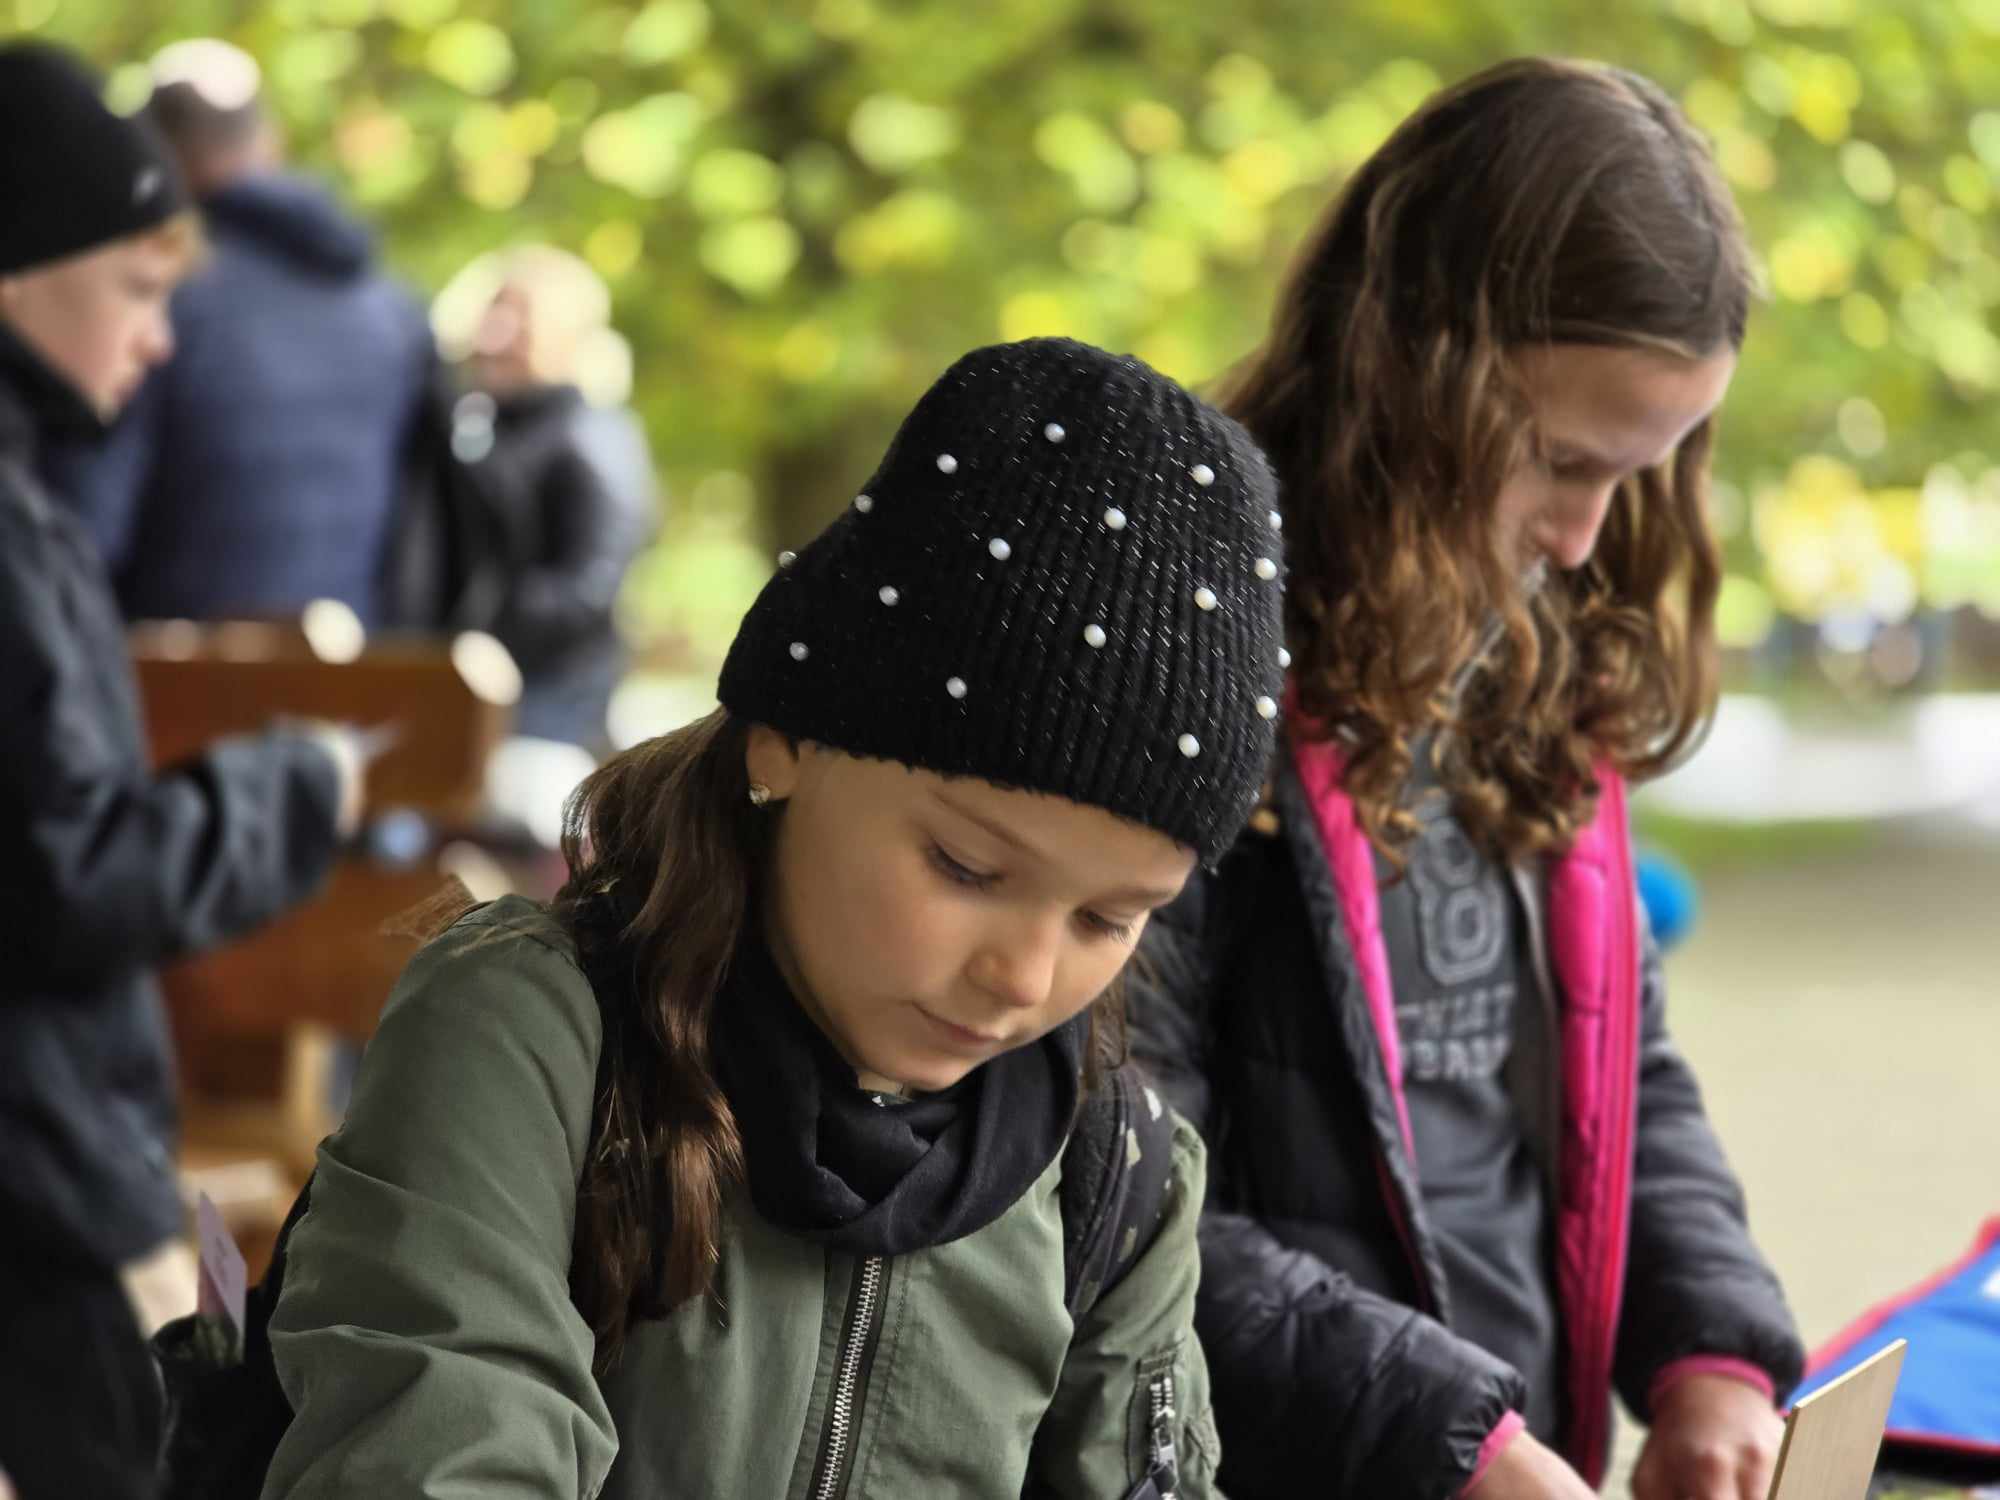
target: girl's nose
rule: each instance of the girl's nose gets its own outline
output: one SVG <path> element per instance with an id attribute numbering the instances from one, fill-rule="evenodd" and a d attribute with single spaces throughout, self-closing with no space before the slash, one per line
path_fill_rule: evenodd
<path id="1" fill-rule="evenodd" d="M 1011 1009 L 1030 1009 L 1046 1003 L 1053 991 L 1060 936 L 1047 931 L 1049 924 L 1040 921 L 1013 926 L 983 950 L 975 961 L 971 976 L 982 991 Z"/>
<path id="2" fill-rule="evenodd" d="M 1606 518 L 1617 485 L 1607 484 L 1592 489 L 1583 502 L 1560 501 L 1546 511 L 1533 532 L 1536 546 L 1552 565 L 1565 570 L 1580 568 L 1589 560 Z"/>

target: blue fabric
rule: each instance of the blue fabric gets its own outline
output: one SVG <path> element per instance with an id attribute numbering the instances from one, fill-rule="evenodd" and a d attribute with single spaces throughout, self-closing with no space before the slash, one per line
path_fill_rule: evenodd
<path id="1" fill-rule="evenodd" d="M 1692 875 L 1679 863 L 1656 849 L 1640 848 L 1636 858 L 1636 877 L 1640 895 L 1656 942 L 1663 952 L 1671 949 L 1686 937 L 1693 926 L 1699 909 L 1698 893 Z"/>
<path id="2" fill-rule="evenodd" d="M 2000 1456 L 2000 1217 L 1989 1222 L 1972 1254 L 1936 1285 L 1905 1295 L 1879 1324 L 1837 1350 L 1833 1357 L 1818 1365 L 1792 1396 L 1794 1402 L 1826 1385 L 1901 1337 L 1909 1342 L 1887 1425 L 1893 1439 L 1984 1445 Z"/>
<path id="3" fill-rule="evenodd" d="M 371 240 L 318 185 L 304 178 L 270 173 L 235 182 L 203 203 L 213 257 L 173 299 L 177 353 L 147 382 L 105 442 L 51 453 L 44 464 L 56 492 L 67 496 L 98 543 L 127 617 L 218 618 L 290 614 L 317 597 L 339 598 L 373 621 L 378 568 L 400 488 L 401 453 L 431 348 L 426 319 L 413 298 L 376 268 Z"/>

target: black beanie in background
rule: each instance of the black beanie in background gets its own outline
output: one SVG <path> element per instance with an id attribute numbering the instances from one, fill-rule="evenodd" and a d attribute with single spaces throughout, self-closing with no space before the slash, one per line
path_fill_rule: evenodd
<path id="1" fill-rule="evenodd" d="M 100 78 L 76 56 L 43 42 L 0 43 L 0 275 L 67 258 L 160 225 L 190 205 L 167 146 L 146 122 L 119 117 L 103 102 Z"/>
<path id="2" fill-rule="evenodd" d="M 1164 832 L 1212 864 L 1241 831 L 1269 767 L 1283 682 L 1282 562 L 1275 482 L 1266 461 L 1244 430 L 1138 360 L 1059 338 L 982 348 L 956 362 L 918 402 L 876 473 L 835 522 L 796 556 L 787 554 L 745 619 L 723 669 L 718 697 L 736 715 L 845 752 L 1064 797 Z"/>

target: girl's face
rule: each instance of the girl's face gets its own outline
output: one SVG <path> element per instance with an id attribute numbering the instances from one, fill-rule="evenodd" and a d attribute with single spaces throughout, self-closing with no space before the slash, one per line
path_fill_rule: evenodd
<path id="1" fill-rule="evenodd" d="M 0 279 L 0 308 L 17 333 L 107 421 L 129 400 L 150 368 L 170 357 L 174 346 L 168 315 L 168 297 L 186 269 L 187 251 L 168 236 L 146 235 L 122 240 L 63 260 Z"/>
<path id="2" fill-rule="evenodd" d="M 1732 349 L 1693 361 L 1649 350 L 1577 344 L 1532 347 L 1519 355 L 1515 366 L 1531 407 L 1535 429 L 1534 451 L 1502 488 L 1495 513 L 1502 552 L 1524 570 L 1544 557 L 1553 568 L 1576 569 L 1588 562 L 1618 485 L 1637 472 L 1666 462 L 1686 437 L 1718 408 L 1738 362 Z"/>
<path id="3" fill-rule="evenodd" d="M 784 801 L 766 895 L 766 937 L 795 995 L 869 1088 L 942 1090 L 993 1056 L 1034 1041 L 1077 1015 L 1102 993 L 1126 963 L 1151 911 L 1176 897 L 1195 865 L 1193 852 L 1159 833 L 1072 802 L 792 743 L 759 725 L 751 731 L 747 760 L 750 777 Z"/>

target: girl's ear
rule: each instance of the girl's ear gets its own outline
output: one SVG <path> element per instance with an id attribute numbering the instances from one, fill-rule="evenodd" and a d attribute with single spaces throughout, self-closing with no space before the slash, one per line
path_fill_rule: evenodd
<path id="1" fill-rule="evenodd" d="M 766 788 L 772 801 L 782 801 L 794 794 L 799 778 L 800 754 L 798 745 L 783 734 L 763 724 L 752 724 L 746 738 L 745 759 L 748 778 L 752 785 Z"/>

